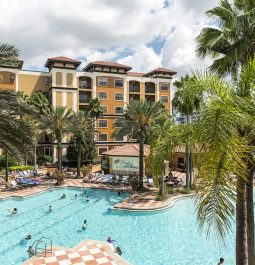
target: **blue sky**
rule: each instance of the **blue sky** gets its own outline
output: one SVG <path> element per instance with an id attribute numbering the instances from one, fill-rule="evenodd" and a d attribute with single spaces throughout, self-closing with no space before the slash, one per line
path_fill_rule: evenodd
<path id="1" fill-rule="evenodd" d="M 179 76 L 195 69 L 203 68 L 207 64 L 197 58 L 195 52 L 195 38 L 203 27 L 207 25 L 208 21 L 204 15 L 205 11 L 217 5 L 217 0 L 198 0 L 194 1 L 186 0 L 134 0 L 47 0 L 43 1 L 25 0 L 0 0 L 0 4 L 2 11 L 0 21 L 0 32 L 2 41 L 14 44 L 20 49 L 21 57 L 24 61 L 24 69 L 42 70 L 47 57 L 64 56 L 82 60 L 82 66 L 92 61 L 99 60 L 115 61 L 132 66 L 133 70 L 146 72 L 160 66 L 177 71 Z"/>

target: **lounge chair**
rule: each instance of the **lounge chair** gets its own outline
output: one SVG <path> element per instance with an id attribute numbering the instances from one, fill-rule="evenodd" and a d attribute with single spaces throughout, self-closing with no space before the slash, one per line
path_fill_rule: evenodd
<path id="1" fill-rule="evenodd" d="M 154 185 L 153 178 L 148 178 L 148 185 L 149 187 L 153 187 Z"/>

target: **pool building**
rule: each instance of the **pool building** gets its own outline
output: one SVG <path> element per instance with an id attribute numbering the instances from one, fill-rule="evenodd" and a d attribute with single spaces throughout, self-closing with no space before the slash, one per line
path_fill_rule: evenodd
<path id="1" fill-rule="evenodd" d="M 0 82 L 1 88 L 22 92 L 26 95 L 30 96 L 37 91 L 42 91 L 47 95 L 52 106 L 62 105 L 74 111 L 86 109 L 91 99 L 98 98 L 104 110 L 103 114 L 97 121 L 97 125 L 99 132 L 97 136 L 96 143 L 97 155 L 100 156 L 105 152 L 115 147 L 127 143 L 127 138 L 112 138 L 111 135 L 114 130 L 113 123 L 123 117 L 125 105 L 134 100 L 147 100 L 151 102 L 161 101 L 171 113 L 171 81 L 176 72 L 165 68 L 157 68 L 149 72 L 145 73 L 132 72 L 132 67 L 113 62 L 99 61 L 92 62 L 81 68 L 81 61 L 61 56 L 47 59 L 45 65 L 45 71 L 35 71 L 22 69 L 23 61 L 11 66 L 5 65 L 0 65 Z M 56 144 L 52 144 L 51 136 L 43 135 L 39 141 L 38 150 L 43 155 L 53 155 L 56 161 Z M 68 143 L 67 139 L 63 144 L 63 156 L 65 156 Z"/>

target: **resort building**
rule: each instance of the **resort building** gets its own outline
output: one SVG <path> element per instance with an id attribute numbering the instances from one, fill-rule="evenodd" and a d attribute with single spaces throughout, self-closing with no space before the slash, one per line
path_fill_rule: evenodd
<path id="1" fill-rule="evenodd" d="M 147 100 L 152 102 L 161 101 L 171 113 L 171 83 L 172 77 L 176 72 L 163 68 L 158 68 L 146 73 L 131 72 L 132 67 L 112 62 L 99 61 L 91 62 L 81 70 L 79 67 L 81 63 L 80 61 L 61 56 L 61 57 L 48 58 L 45 64 L 48 71 L 35 71 L 22 69 L 22 61 L 13 66 L 4 65 L 0 66 L 0 88 L 22 92 L 29 96 L 38 91 L 44 92 L 48 95 L 50 103 L 54 106 L 61 105 L 71 109 L 74 111 L 86 109 L 91 99 L 95 98 L 99 99 L 104 110 L 103 114 L 97 121 L 98 133 L 96 141 L 97 154 L 100 156 L 105 152 L 114 147 L 127 143 L 127 139 L 115 139 L 110 136 L 114 130 L 113 123 L 122 118 L 126 104 L 133 100 Z M 56 155 L 56 151 L 53 152 L 53 148 L 56 148 L 49 136 L 45 135 L 40 139 L 38 147 L 42 149 L 42 153 L 46 155 Z M 68 139 L 63 142 L 63 155 L 65 155 Z"/>

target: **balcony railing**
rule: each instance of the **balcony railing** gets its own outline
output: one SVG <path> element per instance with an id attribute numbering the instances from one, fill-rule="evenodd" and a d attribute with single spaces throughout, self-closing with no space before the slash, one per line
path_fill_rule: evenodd
<path id="1" fill-rule="evenodd" d="M 138 93 L 140 92 L 140 87 L 138 86 L 131 85 L 129 88 L 129 92 L 133 92 Z"/>
<path id="2" fill-rule="evenodd" d="M 145 87 L 145 93 L 148 93 L 155 94 L 155 88 L 150 86 L 151 87 Z"/>

